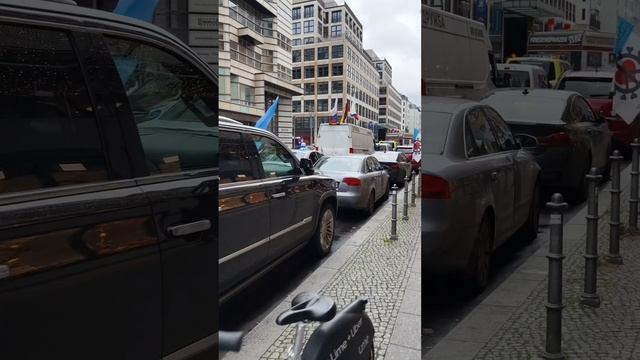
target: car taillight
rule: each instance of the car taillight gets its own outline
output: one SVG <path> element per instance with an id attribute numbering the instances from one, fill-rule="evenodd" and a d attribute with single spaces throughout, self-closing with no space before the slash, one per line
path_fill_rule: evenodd
<path id="1" fill-rule="evenodd" d="M 571 138 L 568 133 L 562 132 L 557 132 L 559 133 L 554 133 L 547 136 L 538 138 L 538 144 L 553 147 L 569 147 L 573 146 L 573 142 Z"/>
<path id="2" fill-rule="evenodd" d="M 348 186 L 360 186 L 361 184 L 361 180 L 356 178 L 346 177 L 347 178 L 343 178 L 342 182 L 346 184 Z"/>
<path id="3" fill-rule="evenodd" d="M 349 149 L 349 153 L 352 154 L 353 152 L 353 148 L 350 147 Z"/>
<path id="4" fill-rule="evenodd" d="M 422 174 L 422 198 L 431 199 L 450 199 L 450 188 L 449 183 L 445 180 L 439 177 L 425 174 Z"/>

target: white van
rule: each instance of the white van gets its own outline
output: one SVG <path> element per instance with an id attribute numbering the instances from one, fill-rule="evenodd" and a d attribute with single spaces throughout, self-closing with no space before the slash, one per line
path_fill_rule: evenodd
<path id="1" fill-rule="evenodd" d="M 487 33 L 482 23 L 437 9 L 423 4 L 422 9 L 422 76 L 423 96 L 473 97 L 480 97 L 489 91 L 495 88 L 494 84 L 496 72 L 495 62 L 490 41 Z"/>
<path id="2" fill-rule="evenodd" d="M 534 65 L 516 64 L 497 64 L 497 82 L 500 87 L 519 88 L 550 88 L 550 84 L 547 78 L 547 73 L 542 67 Z"/>
<path id="3" fill-rule="evenodd" d="M 319 151 L 326 155 L 364 154 L 374 154 L 374 138 L 371 130 L 351 124 L 321 124 L 318 132 L 317 145 Z"/>

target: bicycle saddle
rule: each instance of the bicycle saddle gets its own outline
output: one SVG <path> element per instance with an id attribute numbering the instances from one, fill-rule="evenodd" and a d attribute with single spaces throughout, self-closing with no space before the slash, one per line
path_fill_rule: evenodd
<path id="1" fill-rule="evenodd" d="M 280 314 L 276 320 L 277 325 L 285 325 L 305 321 L 314 321 L 325 322 L 331 320 L 336 314 L 336 306 L 335 301 L 328 297 L 322 296 L 315 293 L 303 292 L 294 297 L 292 301 L 292 307 L 288 310 Z"/>

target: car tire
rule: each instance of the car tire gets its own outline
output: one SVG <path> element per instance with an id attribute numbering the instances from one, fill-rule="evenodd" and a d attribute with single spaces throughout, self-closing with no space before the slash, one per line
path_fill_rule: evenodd
<path id="1" fill-rule="evenodd" d="M 472 262 L 471 273 L 469 274 L 470 290 L 474 293 L 478 293 L 485 289 L 489 282 L 491 267 L 492 243 L 492 231 L 489 217 L 485 215 L 483 218 L 478 230 L 475 243 Z"/>
<path id="2" fill-rule="evenodd" d="M 540 206 L 540 186 L 536 183 L 533 190 L 531 205 L 530 204 L 529 213 L 526 221 L 523 225 L 521 229 L 521 235 L 526 242 L 534 240 L 537 237 L 539 224 Z"/>
<path id="3" fill-rule="evenodd" d="M 315 256 L 322 257 L 326 255 L 330 252 L 334 238 L 335 232 L 336 216 L 334 208 L 328 204 L 324 204 L 321 210 L 316 229 L 310 244 L 311 251 Z"/>
<path id="4" fill-rule="evenodd" d="M 373 191 L 372 190 L 367 200 L 367 206 L 364 210 L 364 214 L 368 217 L 372 216 L 375 211 L 375 203 L 376 205 L 375 198 L 375 192 Z"/>

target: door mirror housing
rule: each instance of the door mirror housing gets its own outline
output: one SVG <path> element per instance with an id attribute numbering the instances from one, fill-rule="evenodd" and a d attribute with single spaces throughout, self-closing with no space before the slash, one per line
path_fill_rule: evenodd
<path id="1" fill-rule="evenodd" d="M 313 163 L 310 159 L 304 158 L 300 160 L 300 164 L 303 171 L 305 175 L 311 175 L 315 173 L 315 171 L 313 167 Z"/>
<path id="2" fill-rule="evenodd" d="M 538 141 L 536 137 L 526 134 L 517 134 L 514 136 L 521 148 L 534 148 L 538 146 Z"/>

